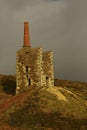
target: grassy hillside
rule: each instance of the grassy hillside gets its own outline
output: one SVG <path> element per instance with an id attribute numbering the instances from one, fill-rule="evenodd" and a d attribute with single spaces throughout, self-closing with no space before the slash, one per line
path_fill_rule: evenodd
<path id="1" fill-rule="evenodd" d="M 7 124 L 9 128 L 11 127 L 16 129 L 16 127 L 18 127 L 27 130 L 31 128 L 33 130 L 33 129 L 36 130 L 42 129 L 44 130 L 49 129 L 49 130 L 53 129 L 58 130 L 87 130 L 87 83 L 73 82 L 65 80 L 65 81 L 57 79 L 55 79 L 55 87 L 49 87 L 51 88 L 46 87 L 40 88 L 34 88 L 36 87 L 30 88 L 26 92 L 16 95 L 14 95 L 15 91 L 15 86 L 16 88 L 15 81 L 15 76 L 1 76 L 0 79 L 0 85 L 1 83 L 0 90 L 0 122 L 3 124 Z M 4 90 L 4 85 L 8 90 L 8 92 Z M 10 83 L 11 80 L 11 85 Z"/>
<path id="2" fill-rule="evenodd" d="M 87 99 L 87 82 L 81 82 L 75 81 L 63 80 L 55 79 L 55 86 L 60 86 L 64 88 L 67 88 L 80 96 L 82 96 L 86 101 Z"/>

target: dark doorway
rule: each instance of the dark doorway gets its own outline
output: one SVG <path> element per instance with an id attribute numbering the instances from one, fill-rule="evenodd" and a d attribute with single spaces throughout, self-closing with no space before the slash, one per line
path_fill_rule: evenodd
<path id="1" fill-rule="evenodd" d="M 31 79 L 28 79 L 29 85 L 31 85 Z"/>

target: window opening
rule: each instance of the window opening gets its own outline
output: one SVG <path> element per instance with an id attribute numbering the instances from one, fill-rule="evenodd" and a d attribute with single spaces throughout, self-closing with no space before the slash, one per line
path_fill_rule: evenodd
<path id="1" fill-rule="evenodd" d="M 48 78 L 50 77 L 46 76 L 46 80 L 50 79 Z"/>
<path id="2" fill-rule="evenodd" d="M 26 75 L 27 77 L 28 80 L 28 75 Z"/>
<path id="3" fill-rule="evenodd" d="M 27 55 L 29 52 L 26 52 Z"/>
<path id="4" fill-rule="evenodd" d="M 26 66 L 26 72 L 28 72 L 28 66 Z"/>

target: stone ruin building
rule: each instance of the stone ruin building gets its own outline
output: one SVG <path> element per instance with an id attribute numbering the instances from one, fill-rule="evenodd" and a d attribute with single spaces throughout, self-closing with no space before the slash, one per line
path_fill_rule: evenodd
<path id="1" fill-rule="evenodd" d="M 26 89 L 33 86 L 40 87 L 44 86 L 49 87 L 54 86 L 54 78 L 53 61 L 53 55 L 52 51 L 49 51 L 43 52 L 42 48 L 31 48 L 30 41 L 29 29 L 28 24 L 29 26 L 28 22 L 24 22 L 24 44 L 22 48 L 17 52 L 17 68 L 16 81 L 17 85 L 16 89 L 16 93 L 23 92 L 21 91 L 28 90 Z"/>

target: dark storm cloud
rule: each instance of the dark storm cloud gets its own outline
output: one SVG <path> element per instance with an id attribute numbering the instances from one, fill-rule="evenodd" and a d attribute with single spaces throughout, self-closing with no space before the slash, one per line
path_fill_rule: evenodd
<path id="1" fill-rule="evenodd" d="M 17 50 L 22 47 L 23 41 L 23 22 L 26 20 L 30 22 L 30 31 L 31 41 L 32 47 L 35 47 L 40 46 L 44 48 L 44 50 L 48 50 L 49 49 L 53 50 L 54 54 L 55 76 L 64 79 L 78 80 L 87 81 L 87 66 L 87 48 L 87 17 L 86 13 L 87 11 L 86 4 L 87 6 L 87 1 L 85 0 L 1 0 L 0 3 L 0 62 L 1 60 L 0 67 L 0 73 L 4 73 L 11 74 L 15 73 L 16 65 L 16 55 L 15 55 Z"/>
<path id="2" fill-rule="evenodd" d="M 61 0 L 43 0 L 46 2 L 56 2 Z"/>
<path id="3" fill-rule="evenodd" d="M 3 2 L 2 2 L 4 6 L 10 10 L 14 11 L 15 9 L 15 11 L 24 10 L 27 6 L 31 6 L 34 2 L 35 4 L 35 0 L 34 1 L 30 0 L 3 0 Z"/>

